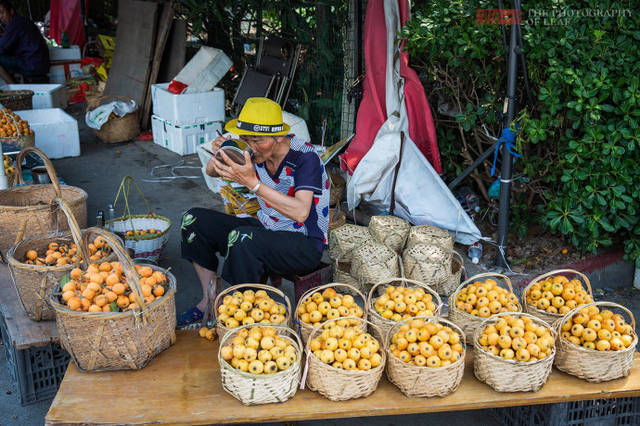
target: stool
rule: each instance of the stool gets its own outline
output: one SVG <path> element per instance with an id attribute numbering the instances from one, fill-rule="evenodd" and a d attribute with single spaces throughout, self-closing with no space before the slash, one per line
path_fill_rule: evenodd
<path id="1" fill-rule="evenodd" d="M 310 289 L 330 282 L 332 275 L 331 265 L 327 264 L 321 263 L 319 267 L 314 271 L 302 276 L 297 275 L 283 276 L 273 273 L 267 273 L 263 279 L 263 283 L 266 283 L 269 278 L 273 286 L 276 287 L 281 287 L 283 278 L 289 281 L 293 282 L 295 291 L 295 305 L 298 302 L 303 294 Z"/>

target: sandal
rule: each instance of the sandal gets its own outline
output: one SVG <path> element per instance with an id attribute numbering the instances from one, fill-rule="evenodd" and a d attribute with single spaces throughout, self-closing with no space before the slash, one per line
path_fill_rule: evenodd
<path id="1" fill-rule="evenodd" d="M 177 321 L 176 327 L 179 328 L 185 327 L 194 323 L 200 322 L 204 316 L 204 313 L 196 306 L 183 313 L 178 316 Z"/>

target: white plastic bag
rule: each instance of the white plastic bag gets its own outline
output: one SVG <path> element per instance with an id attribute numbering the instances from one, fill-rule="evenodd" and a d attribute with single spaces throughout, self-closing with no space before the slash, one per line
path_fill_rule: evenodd
<path id="1" fill-rule="evenodd" d="M 122 117 L 136 110 L 138 106 L 134 100 L 127 101 L 117 100 L 104 105 L 102 105 L 86 113 L 85 117 L 85 121 L 88 126 L 96 130 L 100 130 L 102 126 L 107 122 L 112 112 L 119 117 Z"/>

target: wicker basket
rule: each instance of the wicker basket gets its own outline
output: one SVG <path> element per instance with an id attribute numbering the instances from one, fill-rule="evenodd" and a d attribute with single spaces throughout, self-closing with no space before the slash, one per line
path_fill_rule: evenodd
<path id="1" fill-rule="evenodd" d="M 291 342 L 296 349 L 296 361 L 287 369 L 274 374 L 253 374 L 236 369 L 223 359 L 219 349 L 218 358 L 221 372 L 222 388 L 245 405 L 253 405 L 282 402 L 286 401 L 294 396 L 300 383 L 301 374 L 302 344 L 296 333 L 288 327 L 273 325 L 279 335 Z M 236 329 L 228 331 L 220 340 L 220 349 L 232 339 L 240 328 L 250 328 L 256 325 L 243 325 Z"/>
<path id="2" fill-rule="evenodd" d="M 105 122 L 99 130 L 94 129 L 94 133 L 99 139 L 105 143 L 116 143 L 129 141 L 136 137 L 140 134 L 140 112 L 138 109 L 121 117 L 114 117 Z M 118 100 L 122 100 L 129 103 L 132 99 L 122 96 L 105 95 L 93 100 L 92 105 L 87 104 L 87 109 L 92 110 L 99 106 Z"/>
<path id="3" fill-rule="evenodd" d="M 338 288 L 340 294 L 348 294 L 359 297 L 361 302 L 359 304 L 363 309 L 363 318 L 367 318 L 367 308 L 366 299 L 360 290 L 354 286 L 345 283 L 335 282 L 312 288 L 306 291 L 300 298 L 296 306 L 294 317 L 298 328 L 299 333 L 302 339 L 303 344 L 306 344 L 311 333 L 314 327 L 313 325 L 301 321 L 298 315 L 298 309 L 305 299 L 312 294 L 327 288 Z M 356 298 L 356 303 L 358 303 Z"/>
<path id="4" fill-rule="evenodd" d="M 222 304 L 224 296 L 229 295 L 236 291 L 243 291 L 240 289 L 259 289 L 264 290 L 268 293 L 273 293 L 285 301 L 286 313 L 284 322 L 280 325 L 292 326 L 291 304 L 289 298 L 280 290 L 272 286 L 255 283 L 245 283 L 229 287 L 218 294 L 214 301 L 213 308 L 217 333 L 218 336 L 224 336 L 230 329 L 224 326 L 218 319 L 219 316 L 218 307 Z"/>
<path id="5" fill-rule="evenodd" d="M 84 252 L 84 248 L 81 242 L 82 233 L 67 203 L 57 198 L 57 201 L 61 209 L 65 214 L 72 231 L 64 232 L 53 232 L 23 240 L 11 248 L 7 253 L 7 261 L 20 300 L 28 317 L 35 321 L 55 319 L 55 312 L 51 307 L 48 301 L 48 296 L 58 284 L 61 278 L 67 274 L 79 264 L 74 264 L 58 266 L 43 266 L 27 264 L 22 262 L 28 250 L 40 251 L 48 247 L 49 243 L 54 242 L 61 244 L 68 244 L 75 242 L 83 257 L 88 259 L 88 253 Z M 116 254 L 112 253 L 100 261 L 109 262 L 116 260 Z M 91 233 L 91 237 L 95 238 L 97 234 Z"/>
<path id="6" fill-rule="evenodd" d="M 328 321 L 313 329 L 306 346 L 307 360 L 307 375 L 304 383 L 310 390 L 315 391 L 326 398 L 333 401 L 342 401 L 370 396 L 376 389 L 385 367 L 386 359 L 386 342 L 382 339 L 380 343 L 382 361 L 379 366 L 366 371 L 358 370 L 345 370 L 334 367 L 323 362 L 314 354 L 310 351 L 309 343 L 320 331 L 324 324 L 344 319 L 357 320 L 366 328 L 367 324 L 377 330 L 377 335 L 381 334 L 375 325 L 362 318 L 352 317 L 343 317 Z"/>
<path id="7" fill-rule="evenodd" d="M 329 223 L 328 232 L 331 233 L 331 231 L 340 227 L 346 223 L 346 215 L 338 208 L 329 208 L 329 219 L 330 219 Z"/>
<path id="8" fill-rule="evenodd" d="M 555 322 L 554 327 L 560 336 L 561 326 L 578 311 L 588 306 L 609 306 L 623 311 L 630 317 L 634 340 L 630 346 L 620 351 L 600 351 L 588 349 L 574 344 L 559 336 L 557 340 L 557 351 L 555 364 L 558 369 L 566 373 L 591 382 L 604 382 L 628 376 L 633 363 L 634 355 L 638 341 L 638 337 L 635 331 L 636 323 L 632 312 L 623 306 L 615 303 L 602 301 L 579 306 Z"/>
<path id="9" fill-rule="evenodd" d="M 407 238 L 406 249 L 416 244 L 423 244 L 436 245 L 448 252 L 453 251 L 454 241 L 449 231 L 432 225 L 420 225 L 411 227 Z"/>
<path id="10" fill-rule="evenodd" d="M 535 278 L 522 290 L 522 301 L 523 311 L 533 315 L 541 319 L 550 324 L 552 324 L 559 319 L 564 317 L 564 315 L 551 313 L 541 310 L 534 306 L 527 303 L 526 296 L 532 285 L 545 279 L 548 277 L 563 273 L 566 274 L 579 276 L 586 285 L 589 294 L 593 299 L 592 287 L 591 289 L 590 281 L 586 275 L 578 271 L 570 269 L 560 269 L 556 270 L 550 271 Z"/>
<path id="11" fill-rule="evenodd" d="M 414 319 L 421 319 L 446 325 L 458 332 L 461 336 L 463 348 L 462 356 L 455 362 L 447 366 L 434 368 L 423 366 L 422 367 L 407 363 L 394 356 L 387 346 L 387 366 L 386 370 L 389 381 L 399 388 L 406 397 L 424 397 L 445 396 L 455 391 L 460 386 L 465 367 L 466 343 L 463 331 L 450 321 L 435 317 L 416 317 L 395 324 L 389 331 L 386 342 L 390 342 L 393 336 L 403 324 Z"/>
<path id="12" fill-rule="evenodd" d="M 371 287 L 367 297 L 368 317 L 369 321 L 381 330 L 382 334 L 381 336 L 386 338 L 389 332 L 398 322 L 384 318 L 375 310 L 375 301 L 386 289 L 390 285 L 395 282 L 399 282 L 399 286 L 414 288 L 423 288 L 425 292 L 431 294 L 436 305 L 436 309 L 433 315 L 438 316 L 443 305 L 442 301 L 438 294 L 430 287 L 424 283 L 416 280 L 401 278 L 391 278 L 379 282 Z"/>
<path id="13" fill-rule="evenodd" d="M 446 296 L 450 295 L 458 288 L 463 272 L 465 273 L 465 280 L 466 278 L 466 272 L 464 266 L 464 261 L 461 255 L 453 249 L 452 253 L 450 274 L 442 281 L 434 285 L 435 290 L 440 294 Z"/>
<path id="14" fill-rule="evenodd" d="M 482 273 L 468 279 L 461 284 L 454 293 L 450 295 L 448 300 L 449 314 L 449 319 L 461 328 L 465 333 L 468 344 L 473 344 L 475 331 L 486 318 L 484 318 L 472 315 L 457 308 L 455 301 L 458 293 L 467 285 L 481 278 L 498 278 L 497 282 L 500 284 L 500 279 L 504 282 L 503 284 L 510 292 L 514 292 L 511 281 L 507 276 L 496 273 Z M 520 310 L 517 312 L 521 312 L 522 308 L 520 304 L 518 304 Z M 494 314 L 488 318 L 491 318 L 497 314 Z"/>
<path id="15" fill-rule="evenodd" d="M 401 264 L 399 257 L 395 252 L 385 245 L 381 243 L 371 241 L 361 245 L 354 250 L 350 273 L 355 278 L 359 281 L 364 290 L 381 280 L 399 276 Z"/>
<path id="16" fill-rule="evenodd" d="M 175 340 L 176 315 L 175 304 L 176 281 L 174 276 L 166 270 L 154 265 L 147 265 L 154 270 L 164 272 L 168 279 L 168 289 L 164 296 L 148 304 L 144 302 L 136 268 L 123 247 L 112 234 L 100 228 L 89 228 L 83 237 L 84 245 L 88 242 L 88 236 L 94 233 L 102 236 L 115 253 L 124 270 L 137 301 L 138 309 L 121 312 L 100 312 L 94 313 L 73 311 L 59 302 L 57 293 L 51 295 L 50 302 L 56 313 L 56 323 L 62 346 L 68 351 L 80 370 L 85 371 L 98 371 L 132 369 L 140 369 L 147 365 L 150 360 L 173 344 Z"/>
<path id="17" fill-rule="evenodd" d="M 329 205 L 334 206 L 339 205 L 342 200 L 343 199 L 346 187 L 345 179 L 338 173 L 330 172 L 328 173 L 330 180 L 331 184 L 330 191 L 330 200 Z"/>
<path id="18" fill-rule="evenodd" d="M 111 221 L 107 221 L 107 225 L 111 230 L 124 238 L 126 247 L 131 250 L 133 259 L 157 262 L 168 242 L 169 234 L 172 224 L 169 218 L 162 216 L 156 215 L 135 181 L 131 176 L 124 176 L 113 204 L 114 208 L 122 192 L 125 205 L 124 215 Z M 139 194 L 147 206 L 149 213 L 145 214 L 132 215 L 129 206 L 129 195 L 132 182 Z M 127 236 L 126 231 L 144 230 L 148 230 L 153 229 L 159 231 L 153 234 Z"/>
<path id="19" fill-rule="evenodd" d="M 419 243 L 412 246 L 404 251 L 402 258 L 405 274 L 409 278 L 424 282 L 426 284 L 435 287 L 439 284 L 444 282 L 451 275 L 452 261 L 452 252 L 445 250 L 439 246 Z"/>
<path id="20" fill-rule="evenodd" d="M 25 110 L 29 110 L 33 109 L 32 99 L 34 95 L 34 92 L 30 90 L 0 90 L 0 104 L 6 108 L 16 111 Z"/>
<path id="21" fill-rule="evenodd" d="M 373 216 L 369 223 L 369 229 L 374 238 L 378 241 L 386 245 L 397 253 L 402 252 L 410 230 L 411 225 L 405 220 L 401 218 L 387 215 L 388 216 Z"/>
<path id="22" fill-rule="evenodd" d="M 4 255 L 13 245 L 27 238 L 45 234 L 51 229 L 68 230 L 69 226 L 63 212 L 56 209 L 53 202 L 57 196 L 68 203 L 73 214 L 77 221 L 80 228 L 86 227 L 87 221 L 87 193 L 82 189 L 70 186 L 61 186 L 51 162 L 38 148 L 29 147 L 22 150 L 16 159 L 16 172 L 18 179 L 18 184 L 23 184 L 21 164 L 27 154 L 31 152 L 36 153 L 43 161 L 47 169 L 52 184 L 26 185 L 18 186 L 8 190 L 0 191 L 0 252 Z"/>
<path id="23" fill-rule="evenodd" d="M 351 262 L 341 262 L 342 258 L 337 258 L 334 262 L 332 266 L 333 272 L 333 282 L 340 283 L 348 284 L 356 288 L 360 291 L 362 291 L 362 287 L 358 279 L 357 279 L 350 274 L 351 266 Z"/>
<path id="24" fill-rule="evenodd" d="M 551 355 L 540 360 L 525 362 L 520 362 L 513 360 L 508 360 L 492 354 L 482 348 L 478 343 L 481 332 L 487 325 L 496 323 L 501 316 L 509 315 L 513 313 L 500 313 L 485 319 L 475 331 L 473 343 L 474 347 L 474 374 L 477 379 L 485 383 L 498 392 L 537 392 L 547 380 L 552 368 L 556 348 L 554 344 Z M 532 315 L 524 313 L 517 313 L 518 318 L 529 317 L 538 325 L 549 328 L 554 336 L 556 332 L 546 322 Z"/>
<path id="25" fill-rule="evenodd" d="M 349 224 L 345 224 L 329 232 L 329 256 L 333 261 L 341 257 L 341 261 L 350 263 L 352 259 L 352 251 L 366 241 L 372 239 L 372 237 L 367 227 Z"/>

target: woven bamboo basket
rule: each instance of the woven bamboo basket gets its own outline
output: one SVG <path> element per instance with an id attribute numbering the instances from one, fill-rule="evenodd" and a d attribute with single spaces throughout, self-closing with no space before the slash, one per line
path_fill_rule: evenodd
<path id="1" fill-rule="evenodd" d="M 102 236 L 115 253 L 124 270 L 128 283 L 132 289 L 138 309 L 119 312 L 100 312 L 92 313 L 72 310 L 59 302 L 57 292 L 51 295 L 50 302 L 56 313 L 56 323 L 62 346 L 67 350 L 81 371 L 134 370 L 143 368 L 148 362 L 175 342 L 176 313 L 175 304 L 176 281 L 174 276 L 166 270 L 154 265 L 147 265 L 155 271 L 162 271 L 168 278 L 168 288 L 164 296 L 148 304 L 144 302 L 143 296 L 135 266 L 123 247 L 112 234 L 101 228 L 89 228 L 83 237 L 83 244 L 87 244 L 89 235 L 97 234 Z"/>
<path id="2" fill-rule="evenodd" d="M 419 281 L 405 278 L 392 278 L 383 280 L 372 286 L 368 293 L 367 299 L 368 315 L 368 320 L 381 330 L 382 334 L 381 336 L 386 338 L 389 332 L 398 322 L 384 318 L 375 310 L 375 300 L 386 291 L 386 288 L 393 283 L 398 282 L 397 286 L 412 288 L 423 288 L 425 292 L 431 295 L 436 307 L 435 312 L 432 313 L 435 316 L 439 315 L 443 305 L 442 301 L 438 294 L 430 287 L 424 283 Z"/>
<path id="3" fill-rule="evenodd" d="M 423 244 L 436 245 L 442 248 L 446 251 L 453 251 L 454 241 L 449 231 L 432 225 L 419 225 L 411 227 L 407 238 L 406 249 L 416 244 Z"/>
<path id="4" fill-rule="evenodd" d="M 329 208 L 329 219 L 330 219 L 329 223 L 328 232 L 330 233 L 331 231 L 340 227 L 346 223 L 346 215 L 338 208 Z"/>
<path id="5" fill-rule="evenodd" d="M 93 130 L 96 136 L 105 143 L 116 143 L 129 141 L 136 137 L 140 134 L 140 109 L 136 110 L 121 117 L 116 116 L 111 118 L 98 130 Z M 129 97 L 110 95 L 104 95 L 92 100 L 91 105 L 88 102 L 87 107 L 88 111 L 94 109 L 100 106 L 118 100 L 122 100 L 126 102 L 132 101 Z"/>
<path id="6" fill-rule="evenodd" d="M 25 257 L 28 250 L 35 250 L 39 252 L 47 248 L 52 241 L 61 244 L 70 244 L 74 242 L 80 251 L 83 258 L 87 255 L 81 242 L 82 234 L 86 231 L 81 231 L 67 203 L 57 198 L 59 206 L 66 216 L 71 230 L 66 232 L 52 232 L 27 239 L 20 242 L 11 248 L 7 253 L 7 261 L 20 300 L 28 317 L 35 321 L 55 319 L 55 312 L 50 306 L 48 296 L 58 284 L 61 278 L 70 272 L 74 268 L 80 263 L 58 266 L 43 266 L 27 264 L 22 261 Z M 100 261 L 109 262 L 116 260 L 115 254 L 111 253 Z M 90 232 L 89 237 L 95 238 L 97 234 Z"/>
<path id="7" fill-rule="evenodd" d="M 372 237 L 367 227 L 349 224 L 345 224 L 329 232 L 329 256 L 333 261 L 342 257 L 341 261 L 350 263 L 352 259 L 352 251 L 366 241 L 372 239 Z"/>
<path id="8" fill-rule="evenodd" d="M 328 173 L 330 180 L 331 184 L 330 191 L 330 200 L 329 205 L 334 206 L 339 205 L 343 198 L 346 187 L 345 179 L 338 173 L 330 172 Z"/>
<path id="9" fill-rule="evenodd" d="M 443 324 L 450 327 L 459 333 L 462 339 L 463 351 L 462 356 L 456 362 L 444 367 L 434 367 L 418 366 L 404 362 L 397 357 L 387 348 L 387 366 L 386 370 L 388 379 L 407 397 L 424 397 L 445 396 L 455 391 L 460 386 L 465 367 L 466 345 L 464 334 L 460 328 L 453 323 L 444 319 L 436 317 L 415 317 L 395 324 L 389 331 L 386 342 L 390 343 L 393 336 L 403 324 L 407 323 L 414 319 L 418 319 Z"/>
<path id="10" fill-rule="evenodd" d="M 361 245 L 354 250 L 351 266 L 350 274 L 359 281 L 362 287 L 365 291 L 372 285 L 384 279 L 400 276 L 400 258 L 395 252 L 385 245 L 378 242 L 371 241 Z"/>
<path id="11" fill-rule="evenodd" d="M 294 317 L 298 328 L 299 333 L 302 339 L 303 344 L 306 344 L 311 333 L 314 327 L 312 324 L 306 323 L 301 320 L 298 314 L 298 309 L 305 300 L 314 293 L 319 292 L 327 288 L 332 288 L 341 294 L 348 294 L 354 296 L 354 300 L 363 310 L 363 318 L 367 318 L 367 309 L 366 298 L 363 294 L 357 287 L 345 283 L 335 282 L 309 289 L 301 296 L 296 306 Z M 355 297 L 359 298 L 359 302 Z"/>
<path id="12" fill-rule="evenodd" d="M 279 335 L 283 338 L 290 341 L 296 349 L 296 361 L 287 369 L 274 374 L 253 374 L 241 371 L 233 367 L 222 358 L 220 349 L 218 352 L 218 360 L 220 365 L 222 385 L 224 390 L 246 405 L 253 405 L 282 402 L 286 401 L 294 396 L 300 383 L 303 346 L 297 334 L 288 327 L 273 325 Z M 255 326 L 256 325 L 245 325 L 223 334 L 220 343 L 221 348 L 234 337 L 238 330 Z"/>
<path id="13" fill-rule="evenodd" d="M 397 253 L 402 252 L 408 236 L 411 225 L 405 220 L 398 217 L 388 215 L 386 216 L 373 216 L 370 221 L 368 226 L 371 233 L 376 240 L 386 245 Z"/>
<path id="14" fill-rule="evenodd" d="M 582 282 L 586 285 L 589 294 L 593 299 L 592 287 L 591 289 L 590 281 L 586 275 L 578 271 L 570 269 L 559 269 L 551 271 L 534 278 L 524 289 L 523 288 L 521 302 L 523 307 L 523 311 L 535 316 L 550 324 L 552 324 L 559 319 L 563 318 L 565 315 L 550 313 L 542 310 L 528 303 L 527 304 L 526 296 L 530 288 L 537 282 L 544 280 L 545 278 L 559 274 L 563 274 L 576 275 L 581 278 Z"/>
<path id="15" fill-rule="evenodd" d="M 376 390 L 384 369 L 386 361 L 385 340 L 379 340 L 382 361 L 379 366 L 366 371 L 360 370 L 345 370 L 334 367 L 323 362 L 310 350 L 309 343 L 320 331 L 326 323 L 333 322 L 343 319 L 356 320 L 365 328 L 369 325 L 381 335 L 380 331 L 376 326 L 365 319 L 354 317 L 341 317 L 326 322 L 314 328 L 306 345 L 307 361 L 307 374 L 303 384 L 307 386 L 310 390 L 315 391 L 331 401 L 342 401 L 369 396 Z"/>
<path id="16" fill-rule="evenodd" d="M 513 313 L 500 313 L 485 319 L 475 331 L 473 343 L 474 347 L 474 374 L 477 379 L 485 383 L 498 392 L 537 392 L 546 382 L 551 371 L 556 350 L 555 344 L 550 355 L 540 360 L 525 362 L 520 362 L 513 360 L 508 360 L 492 354 L 482 348 L 478 343 L 481 332 L 487 325 L 496 323 L 501 316 L 509 315 Z M 539 326 L 543 326 L 551 330 L 553 336 L 557 335 L 555 331 L 544 321 L 532 315 L 524 313 L 517 313 L 518 318 L 529 317 Z"/>
<path id="17" fill-rule="evenodd" d="M 591 382 L 604 382 L 628 376 L 633 363 L 634 355 L 638 341 L 638 337 L 635 331 L 636 324 L 635 319 L 631 311 L 623 306 L 615 303 L 602 301 L 580 306 L 568 313 L 553 325 L 559 336 L 557 340 L 557 352 L 555 360 L 555 364 L 558 369 L 566 373 Z M 561 326 L 578 311 L 588 306 L 603 306 L 610 307 L 624 311 L 630 318 L 634 340 L 630 346 L 620 351 L 599 351 L 585 348 L 568 341 L 560 336 Z"/>
<path id="18" fill-rule="evenodd" d="M 482 273 L 474 276 L 461 283 L 454 293 L 450 295 L 448 300 L 449 314 L 449 319 L 461 328 L 465 333 L 467 342 L 473 345 L 475 331 L 486 318 L 472 315 L 457 308 L 455 301 L 458 293 L 467 285 L 476 281 L 481 278 L 490 278 L 497 279 L 498 284 L 502 283 L 510 292 L 514 292 L 511 281 L 507 276 L 501 274 L 488 272 L 490 273 Z M 521 304 L 518 304 L 519 309 L 518 313 L 522 311 Z M 495 314 L 489 317 L 492 318 Z"/>
<path id="19" fill-rule="evenodd" d="M 0 103 L 5 108 L 16 111 L 25 110 L 29 110 L 33 109 L 32 100 L 34 92 L 30 90 L 0 90 Z"/>
<path id="20" fill-rule="evenodd" d="M 87 221 L 87 210 L 86 206 L 88 195 L 84 190 L 75 187 L 60 185 L 53 165 L 43 152 L 36 148 L 29 147 L 22 150 L 16 159 L 16 172 L 19 186 L 6 190 L 0 191 L 0 251 L 3 255 L 14 245 L 24 239 L 48 233 L 50 229 L 68 230 L 69 226 L 63 212 L 58 210 L 53 203 L 56 197 L 61 198 L 68 203 L 73 214 L 77 221 L 80 228 L 86 227 Z M 43 161 L 53 184 L 23 185 L 21 164 L 25 157 L 30 152 L 37 154 Z"/>
<path id="21" fill-rule="evenodd" d="M 351 266 L 351 262 L 341 262 L 342 259 L 339 257 L 334 261 L 332 266 L 333 272 L 333 282 L 342 283 L 348 284 L 356 288 L 360 291 L 362 291 L 362 287 L 359 281 L 354 277 L 350 274 Z"/>
<path id="22" fill-rule="evenodd" d="M 444 280 L 434 285 L 435 290 L 440 294 L 446 296 L 450 295 L 458 288 L 463 272 L 465 273 L 465 280 L 466 278 L 466 272 L 464 266 L 464 261 L 461 255 L 457 251 L 453 250 L 452 253 L 450 273 Z"/>
<path id="23" fill-rule="evenodd" d="M 125 205 L 124 215 L 111 221 L 107 221 L 107 225 L 111 231 L 123 237 L 125 242 L 125 246 L 132 251 L 132 258 L 138 260 L 144 260 L 152 262 L 157 262 L 168 242 L 169 234 L 172 224 L 169 218 L 155 214 L 148 201 L 138 186 L 134 179 L 130 176 L 125 176 L 122 181 L 113 204 L 115 208 L 121 192 L 123 196 Z M 149 213 L 147 214 L 131 214 L 129 203 L 129 197 L 131 186 L 132 182 L 145 203 Z M 125 235 L 129 231 L 144 230 L 155 229 L 157 232 L 153 234 L 139 235 Z"/>
<path id="24" fill-rule="evenodd" d="M 420 243 L 412 246 L 404 251 L 402 258 L 405 274 L 409 278 L 424 282 L 426 284 L 435 287 L 446 280 L 451 273 L 452 263 L 452 252 L 444 249 L 439 246 Z"/>
<path id="25" fill-rule="evenodd" d="M 213 311 L 215 318 L 216 329 L 218 337 L 226 334 L 230 329 L 223 325 L 221 321 L 218 321 L 219 314 L 218 307 L 223 303 L 224 296 L 233 294 L 233 292 L 238 291 L 242 292 L 243 290 L 256 289 L 265 290 L 268 294 L 272 293 L 278 296 L 279 298 L 284 300 L 286 310 L 285 321 L 280 325 L 291 326 L 292 324 L 292 312 L 290 300 L 281 290 L 269 285 L 254 283 L 244 283 L 229 287 L 218 294 L 214 301 L 213 307 Z M 276 302 L 281 303 L 277 299 Z"/>

